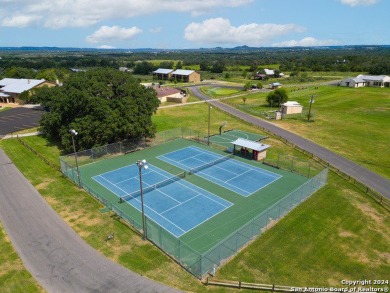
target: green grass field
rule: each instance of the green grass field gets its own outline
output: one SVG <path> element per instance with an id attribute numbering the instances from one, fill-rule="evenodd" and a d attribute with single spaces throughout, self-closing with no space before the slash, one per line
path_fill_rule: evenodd
<path id="1" fill-rule="evenodd" d="M 315 102 L 312 106 L 313 119 L 309 123 L 304 115 L 294 115 L 285 119 L 273 122 L 284 128 L 300 135 L 328 148 L 365 167 L 390 179 L 390 149 L 389 144 L 390 130 L 389 126 L 390 116 L 390 90 L 386 88 L 351 88 L 328 86 L 320 86 L 316 90 L 314 86 L 292 91 L 288 89 L 289 100 L 298 101 L 304 106 L 304 112 L 308 111 L 310 96 L 314 95 Z M 245 106 L 241 97 L 227 100 L 242 110 L 257 116 L 263 117 L 263 112 L 272 110 L 266 103 L 266 93 L 247 95 Z"/>
<path id="2" fill-rule="evenodd" d="M 201 88 L 202 92 L 207 95 L 214 98 L 218 98 L 230 96 L 236 94 L 243 93 L 243 90 L 241 90 L 230 88 L 216 87 L 206 86 Z"/>
<path id="3" fill-rule="evenodd" d="M 388 212 L 350 184 L 336 175 L 330 175 L 328 185 L 298 207 L 240 253 L 222 268 L 217 274 L 217 278 L 296 286 L 300 285 L 309 286 L 339 286 L 342 279 L 375 279 L 387 278 L 390 270 L 390 216 Z M 109 258 L 140 274 L 186 291 L 195 292 L 238 292 L 234 289 L 205 287 L 159 250 L 149 243 L 141 241 L 141 237 L 109 213 L 101 213 L 102 206 L 59 173 L 47 165 L 16 140 L 0 140 L 0 145 L 22 172 L 56 211 L 86 242 Z M 179 125 L 198 129 L 207 134 L 207 107 L 204 103 L 176 108 L 159 109 L 153 119 L 159 131 L 175 128 Z M 25 137 L 26 141 L 52 162 L 58 165 L 58 156 L 62 153 L 56 145 L 40 137 Z M 254 128 L 216 110 L 212 114 L 211 125 L 212 133 L 217 133 L 222 121 L 228 121 L 228 127 L 263 134 Z M 20 263 L 8 241 L 6 253 L 2 253 L 2 261 L 10 265 L 0 272 L 0 292 L 6 292 L 9 287 L 10 272 L 17 266 L 14 260 Z M 266 143 L 273 145 L 267 154 L 271 158 L 276 158 L 279 152 L 300 157 L 304 156 L 274 138 L 269 138 Z M 365 139 L 368 144 L 385 144 L 387 138 L 383 136 L 375 137 L 370 135 Z M 356 130 L 362 123 L 361 116 L 352 127 L 344 129 L 344 136 L 355 138 L 356 134 L 349 134 L 349 129 Z M 27 272 L 22 269 L 23 274 L 14 274 L 13 284 L 23 284 Z M 293 123 L 305 126 L 307 134 L 316 122 L 309 123 L 299 120 Z M 386 127 L 386 119 L 382 117 L 373 126 L 370 122 L 367 127 Z M 302 102 L 310 95 L 309 91 L 299 91 L 294 99 L 298 100 L 301 94 Z M 373 152 L 370 160 L 381 162 L 383 153 Z M 345 103 L 351 103 L 359 106 L 359 100 L 351 99 L 348 94 L 344 94 Z M 114 242 L 106 242 L 105 237 L 113 231 L 116 236 Z M 361 156 L 367 155 L 367 149 L 362 147 L 356 151 Z M 322 133 L 331 132 L 330 126 L 324 122 Z M 3 232 L 0 236 L 0 243 L 7 243 L 6 237 Z M 332 139 L 335 148 L 341 138 Z M 381 111 L 374 106 L 370 111 L 376 113 Z M 37 289 L 30 292 L 39 292 L 39 286 L 31 279 Z M 313 137 L 320 136 L 322 132 L 314 133 Z M 324 106 L 323 111 L 334 108 Z M 332 100 L 336 99 L 338 93 L 334 93 Z M 325 97 L 326 90 L 320 88 Z M 327 112 L 324 119 L 332 114 Z M 247 103 L 252 102 L 248 95 Z M 319 114 L 316 109 L 316 120 Z M 333 123 L 330 118 L 328 124 Z"/>

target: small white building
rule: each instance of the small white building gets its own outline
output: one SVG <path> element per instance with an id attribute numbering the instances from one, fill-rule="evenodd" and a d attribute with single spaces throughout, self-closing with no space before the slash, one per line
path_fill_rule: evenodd
<path id="1" fill-rule="evenodd" d="M 304 107 L 297 102 L 295 101 L 289 101 L 281 105 L 281 110 L 282 114 L 288 115 L 289 114 L 298 114 L 302 113 L 303 108 Z"/>

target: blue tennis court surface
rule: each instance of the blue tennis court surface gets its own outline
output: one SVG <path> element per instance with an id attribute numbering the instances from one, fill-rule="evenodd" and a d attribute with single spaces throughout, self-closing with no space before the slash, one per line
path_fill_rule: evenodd
<path id="1" fill-rule="evenodd" d="M 255 192 L 277 180 L 283 176 L 239 161 L 229 157 L 225 157 L 210 151 L 200 148 L 194 146 L 190 146 L 176 151 L 159 156 L 157 158 L 180 168 L 191 173 L 195 173 L 199 176 L 205 179 L 220 185 L 245 197 L 249 196 Z"/>
<path id="2" fill-rule="evenodd" d="M 148 163 L 148 169 L 142 171 L 142 178 L 144 193 L 144 207 L 145 215 L 159 224 L 172 234 L 179 237 L 194 228 L 223 211 L 233 204 L 205 190 L 175 176 Z M 138 166 L 134 164 L 105 173 L 94 176 L 93 179 L 115 194 L 120 198 L 125 197 L 126 201 L 141 212 L 141 200 L 139 191 L 140 187 Z"/>

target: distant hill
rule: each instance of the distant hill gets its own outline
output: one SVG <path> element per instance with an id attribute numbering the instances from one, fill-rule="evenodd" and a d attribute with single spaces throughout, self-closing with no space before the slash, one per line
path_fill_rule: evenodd
<path id="1" fill-rule="evenodd" d="M 240 52 L 273 51 L 279 51 L 324 50 L 372 50 L 389 49 L 390 45 L 356 45 L 336 46 L 302 47 L 251 47 L 244 45 L 231 48 L 224 48 L 220 47 L 210 48 L 180 49 L 167 49 L 145 48 L 128 49 L 122 48 L 105 49 L 99 48 L 85 48 L 63 47 L 34 47 L 30 46 L 20 47 L 0 47 L 0 52 L 41 52 L 85 52 L 108 53 L 139 53 L 143 52 L 147 53 L 172 52 L 222 52 L 226 53 L 231 52 Z"/>

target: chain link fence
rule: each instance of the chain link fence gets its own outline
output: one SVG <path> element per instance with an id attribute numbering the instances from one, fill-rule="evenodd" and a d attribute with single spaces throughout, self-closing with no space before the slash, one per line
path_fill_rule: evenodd
<path id="1" fill-rule="evenodd" d="M 309 161 L 295 158 L 279 156 L 277 160 L 266 162 L 270 165 L 296 172 L 301 172 L 310 179 L 295 190 L 258 215 L 250 221 L 214 246 L 206 252 L 200 253 L 190 246 L 174 236 L 157 223 L 147 217 L 145 221 L 146 237 L 153 243 L 176 261 L 192 274 L 200 279 L 207 274 L 214 274 L 217 268 L 223 264 L 226 260 L 233 256 L 249 242 L 253 240 L 282 217 L 326 184 L 329 170 L 319 165 L 314 168 Z M 104 195 L 100 194 L 84 183 L 78 176 L 75 157 L 77 156 L 79 166 L 136 151 L 144 148 L 151 147 L 178 138 L 192 139 L 198 142 L 207 143 L 207 139 L 201 132 L 182 128 L 157 133 L 155 138 L 132 142 L 127 141 L 99 147 L 60 157 L 61 172 L 76 183 L 104 205 L 134 228 L 141 232 L 143 228 L 143 224 L 133 218 L 121 209 L 120 205 L 108 202 Z"/>

